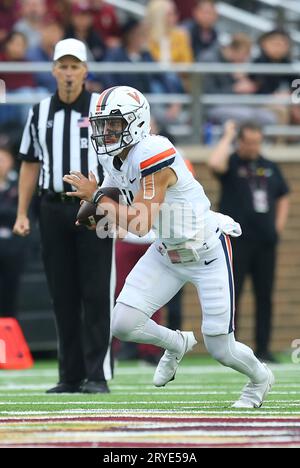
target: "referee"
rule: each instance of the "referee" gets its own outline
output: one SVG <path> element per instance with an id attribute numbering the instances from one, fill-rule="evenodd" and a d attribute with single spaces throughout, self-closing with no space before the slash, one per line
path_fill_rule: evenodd
<path id="1" fill-rule="evenodd" d="M 26 237 L 30 232 L 30 223 L 28 217 L 28 209 L 38 181 L 41 198 L 40 203 L 40 227 L 44 262 L 55 313 L 58 337 L 59 383 L 46 393 L 109 393 L 107 382 L 112 376 L 112 364 L 110 358 L 110 315 L 114 294 L 113 239 L 98 239 L 95 233 L 84 228 L 75 226 L 75 220 L 79 205 L 78 199 L 65 196 L 65 192 L 72 191 L 71 187 L 63 181 L 63 175 L 73 170 L 78 171 L 87 176 L 92 170 L 101 183 L 103 178 L 102 168 L 98 163 L 96 154 L 90 143 L 89 114 L 99 96 L 85 91 L 84 84 L 87 74 L 87 54 L 85 44 L 75 39 L 66 39 L 57 43 L 54 54 L 53 74 L 57 82 L 57 93 L 31 108 L 24 131 L 20 151 L 20 157 L 22 161 L 19 183 L 19 201 L 17 217 L 14 229 L 15 234 Z"/>

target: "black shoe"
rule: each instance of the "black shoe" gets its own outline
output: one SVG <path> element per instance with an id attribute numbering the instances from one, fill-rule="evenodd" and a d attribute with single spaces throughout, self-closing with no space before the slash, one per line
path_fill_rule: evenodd
<path id="1" fill-rule="evenodd" d="M 81 393 L 93 394 L 102 393 L 110 393 L 110 391 L 108 387 L 106 382 L 88 381 L 87 381 L 81 385 Z"/>
<path id="2" fill-rule="evenodd" d="M 46 391 L 47 394 L 53 394 L 72 393 L 80 393 L 81 391 L 81 382 L 72 384 L 62 383 L 58 383 L 57 386 L 54 387 Z"/>
<path id="3" fill-rule="evenodd" d="M 261 361 L 267 363 L 276 364 L 280 363 L 279 362 L 272 353 L 271 353 L 267 351 L 265 352 L 258 352 L 256 353 L 256 357 Z"/>

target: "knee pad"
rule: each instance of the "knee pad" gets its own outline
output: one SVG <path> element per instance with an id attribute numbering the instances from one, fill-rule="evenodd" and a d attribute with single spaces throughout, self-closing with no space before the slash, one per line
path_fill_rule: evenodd
<path id="1" fill-rule="evenodd" d="M 204 339 L 205 345 L 208 351 L 213 358 L 222 364 L 226 366 L 230 365 L 230 361 L 231 353 L 230 346 L 229 344 L 232 339 L 231 335 L 226 335 L 212 336 L 204 335 Z"/>

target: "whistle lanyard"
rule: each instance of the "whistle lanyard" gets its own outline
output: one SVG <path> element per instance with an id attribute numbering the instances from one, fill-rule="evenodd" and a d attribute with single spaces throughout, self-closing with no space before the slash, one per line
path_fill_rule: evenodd
<path id="1" fill-rule="evenodd" d="M 262 167 L 258 167 L 257 164 L 252 162 L 248 166 L 246 170 L 247 170 L 247 177 L 249 181 L 249 185 L 252 192 L 252 193 L 258 190 L 262 191 L 267 192 L 267 182 L 266 169 Z"/>

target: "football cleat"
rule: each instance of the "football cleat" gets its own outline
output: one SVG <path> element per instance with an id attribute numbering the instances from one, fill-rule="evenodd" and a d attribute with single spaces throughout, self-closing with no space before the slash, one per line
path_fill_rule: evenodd
<path id="1" fill-rule="evenodd" d="M 244 388 L 240 399 L 233 404 L 232 408 L 240 408 L 247 409 L 260 408 L 262 405 L 268 394 L 275 382 L 274 376 L 271 370 L 264 364 L 263 365 L 266 370 L 266 377 L 264 381 L 259 384 L 255 384 L 251 382 L 247 384 Z"/>
<path id="2" fill-rule="evenodd" d="M 175 375 L 179 364 L 186 353 L 192 350 L 192 349 L 197 343 L 193 332 L 180 332 L 178 329 L 177 332 L 182 336 L 183 340 L 183 346 L 182 350 L 180 354 L 172 353 L 166 350 L 164 354 L 160 360 L 154 375 L 153 382 L 156 387 L 160 387 L 164 386 L 169 382 L 175 379 Z"/>

